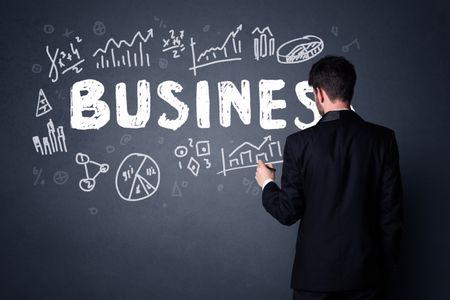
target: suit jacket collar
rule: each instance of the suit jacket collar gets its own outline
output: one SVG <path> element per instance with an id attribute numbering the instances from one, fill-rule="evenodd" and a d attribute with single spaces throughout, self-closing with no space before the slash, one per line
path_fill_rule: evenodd
<path id="1" fill-rule="evenodd" d="M 349 109 L 350 110 L 338 110 L 330 111 L 323 115 L 321 119 L 320 118 L 319 123 L 337 120 L 358 120 L 356 119 L 362 120 L 361 117 L 356 114 L 353 110 Z"/>

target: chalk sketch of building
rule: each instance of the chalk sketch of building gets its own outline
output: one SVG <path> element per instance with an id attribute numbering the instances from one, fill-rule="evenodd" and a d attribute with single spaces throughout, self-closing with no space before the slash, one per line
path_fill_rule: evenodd
<path id="1" fill-rule="evenodd" d="M 48 136 L 42 138 L 42 143 L 39 136 L 33 136 L 32 139 L 36 151 L 42 155 L 51 155 L 56 152 L 67 152 L 67 149 L 65 141 L 65 136 L 63 126 L 58 126 L 55 132 L 55 127 L 51 118 L 47 124 Z"/>
<path id="2" fill-rule="evenodd" d="M 95 51 L 92 56 L 97 58 L 96 67 L 98 69 L 122 67 L 150 67 L 150 62 L 149 53 L 143 49 L 144 45 L 148 42 L 150 38 L 153 38 L 153 29 L 148 29 L 145 38 L 139 30 L 130 41 L 125 40 L 121 40 L 117 42 L 114 38 L 110 38 L 107 42 L 104 48 L 100 48 Z"/>
<path id="3" fill-rule="evenodd" d="M 254 36 L 254 55 L 256 60 L 259 60 L 260 58 L 264 58 L 268 56 L 273 56 L 275 52 L 275 39 L 268 25 L 261 30 L 258 26 L 251 32 Z"/>
<path id="4" fill-rule="evenodd" d="M 246 142 L 243 143 L 233 150 L 230 154 L 226 155 L 223 148 L 221 148 L 222 165 L 223 169 L 216 174 L 223 174 L 225 177 L 227 172 L 240 169 L 256 167 L 258 160 L 262 160 L 266 163 L 278 164 L 283 162 L 280 141 L 272 141 L 272 137 L 270 135 L 263 138 L 262 144 L 256 145 Z"/>
<path id="5" fill-rule="evenodd" d="M 212 47 L 200 53 L 200 55 L 196 56 L 195 49 L 196 42 L 194 40 L 191 36 L 190 43 L 192 54 L 192 61 L 193 63 L 189 70 L 193 70 L 195 77 L 196 75 L 197 69 L 208 66 L 213 64 L 222 63 L 239 60 L 243 60 L 239 55 L 242 51 L 241 40 L 236 37 L 242 30 L 242 23 L 234 31 L 230 32 L 225 40 L 221 46 Z"/>

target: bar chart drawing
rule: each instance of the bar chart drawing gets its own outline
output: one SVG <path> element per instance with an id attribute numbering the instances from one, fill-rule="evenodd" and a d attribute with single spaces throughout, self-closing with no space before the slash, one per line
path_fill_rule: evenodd
<path id="1" fill-rule="evenodd" d="M 36 151 L 42 155 L 51 155 L 56 152 L 67 152 L 67 149 L 65 140 L 66 140 L 64 132 L 63 126 L 58 126 L 55 131 L 55 126 L 51 118 L 47 124 L 48 136 L 42 138 L 42 143 L 39 136 L 33 136 L 32 139 Z"/>
<path id="2" fill-rule="evenodd" d="M 254 54 L 256 61 L 269 56 L 273 56 L 275 53 L 275 39 L 268 25 L 261 30 L 258 26 L 252 31 L 252 35 L 254 35 Z"/>
<path id="3" fill-rule="evenodd" d="M 100 48 L 95 51 L 92 56 L 97 58 L 96 67 L 98 69 L 128 67 L 150 67 L 150 53 L 143 48 L 153 36 L 153 29 L 148 29 L 144 38 L 140 30 L 137 32 L 130 41 L 122 40 L 117 41 L 113 38 L 108 40 L 104 48 Z"/>
<path id="4" fill-rule="evenodd" d="M 193 71 L 195 77 L 197 73 L 197 69 L 218 63 L 222 63 L 240 60 L 243 59 L 239 56 L 242 51 L 241 40 L 237 38 L 238 34 L 242 31 L 242 23 L 233 31 L 228 34 L 227 37 L 221 46 L 213 47 L 209 48 L 202 52 L 197 56 L 195 52 L 195 47 L 196 43 L 191 36 L 190 43 L 192 54 L 192 59 L 193 65 L 188 69 Z"/>

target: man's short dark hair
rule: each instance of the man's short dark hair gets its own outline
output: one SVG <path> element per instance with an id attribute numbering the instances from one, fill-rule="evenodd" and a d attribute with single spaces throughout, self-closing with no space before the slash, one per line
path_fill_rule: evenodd
<path id="1" fill-rule="evenodd" d="M 338 99 L 349 102 L 351 102 L 353 96 L 354 88 L 356 81 L 356 73 L 353 65 L 348 60 L 341 56 L 332 56 L 328 55 L 321 59 L 313 65 L 310 71 L 308 82 L 314 89 L 319 88 L 323 89 L 327 94 L 332 102 Z"/>

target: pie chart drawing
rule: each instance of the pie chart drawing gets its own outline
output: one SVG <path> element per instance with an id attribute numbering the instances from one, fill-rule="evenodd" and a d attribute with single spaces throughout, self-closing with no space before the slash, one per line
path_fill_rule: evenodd
<path id="1" fill-rule="evenodd" d="M 123 200 L 130 201 L 139 201 L 151 197 L 157 190 L 160 183 L 160 170 L 158 165 L 149 155 L 138 153 L 131 153 L 123 159 L 117 170 L 115 180 L 116 189 L 119 195 Z"/>

